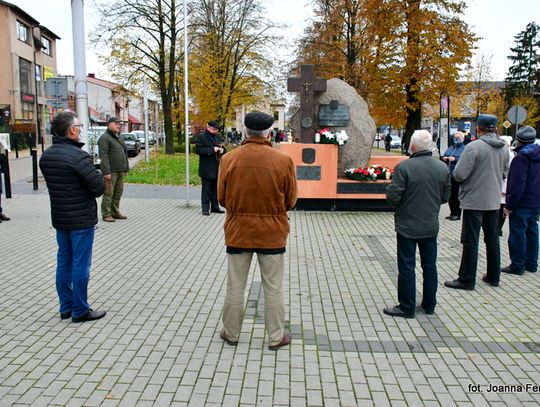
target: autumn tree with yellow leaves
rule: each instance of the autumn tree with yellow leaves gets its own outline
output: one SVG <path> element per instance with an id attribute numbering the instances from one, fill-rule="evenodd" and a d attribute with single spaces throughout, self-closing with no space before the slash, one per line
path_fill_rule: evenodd
<path id="1" fill-rule="evenodd" d="M 453 92 L 462 67 L 468 63 L 476 37 L 461 18 L 465 9 L 465 2 L 454 0 L 313 0 L 315 15 L 314 21 L 308 28 L 299 46 L 298 63 L 315 63 L 318 74 L 327 78 L 338 77 L 355 87 L 368 103 L 372 115 L 378 123 L 406 127 L 403 144 L 407 145 L 414 130 L 420 128 L 422 106 L 425 102 L 437 105 L 441 92 Z"/>
<path id="2" fill-rule="evenodd" d="M 193 98 L 194 119 L 202 123 L 212 119 L 224 125 L 227 119 L 232 118 L 235 106 L 252 104 L 258 100 L 275 95 L 275 87 L 272 79 L 274 72 L 274 64 L 268 53 L 270 47 L 277 44 L 278 38 L 273 34 L 275 26 L 266 19 L 261 2 L 257 0 L 199 0 L 194 3 L 193 24 L 193 42 L 190 55 L 190 93 Z"/>

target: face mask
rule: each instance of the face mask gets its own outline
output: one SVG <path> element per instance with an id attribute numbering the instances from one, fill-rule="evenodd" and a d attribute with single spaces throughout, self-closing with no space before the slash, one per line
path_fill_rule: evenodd
<path id="1" fill-rule="evenodd" d="M 455 145 L 456 144 L 461 143 L 461 140 L 457 138 L 454 138 L 453 140 Z"/>

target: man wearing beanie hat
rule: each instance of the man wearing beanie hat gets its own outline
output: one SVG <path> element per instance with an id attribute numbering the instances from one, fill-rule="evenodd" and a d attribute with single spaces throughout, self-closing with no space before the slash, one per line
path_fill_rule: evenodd
<path id="1" fill-rule="evenodd" d="M 458 279 L 443 283 L 446 287 L 456 289 L 473 290 L 476 283 L 476 278 L 480 229 L 483 229 L 486 248 L 487 272 L 481 280 L 494 287 L 499 286 L 500 274 L 500 249 L 498 223 L 502 182 L 508 171 L 508 148 L 496 133 L 497 125 L 497 119 L 494 115 L 480 114 L 477 120 L 477 134 L 480 139 L 467 144 L 454 170 L 454 177 L 457 182 L 461 182 L 459 194 L 460 206 L 463 211 L 461 241 L 463 249 Z"/>
<path id="2" fill-rule="evenodd" d="M 219 168 L 220 158 L 226 151 L 222 145 L 219 137 L 220 125 L 215 121 L 209 121 L 207 125 L 206 131 L 197 138 L 196 148 L 195 152 L 199 155 L 199 167 L 198 172 L 201 179 L 202 188 L 201 197 L 202 215 L 209 216 L 210 212 L 217 213 L 224 213 L 219 207 L 217 196 L 217 181 Z"/>
<path id="3" fill-rule="evenodd" d="M 284 329 L 285 316 L 283 294 L 284 254 L 289 230 L 288 211 L 293 208 L 296 202 L 296 184 L 295 167 L 290 157 L 273 148 L 270 140 L 273 117 L 260 111 L 246 114 L 244 123 L 246 138 L 240 147 L 223 157 L 218 182 L 218 193 L 219 201 L 227 210 L 226 220 L 224 225 L 228 262 L 228 275 L 226 296 L 223 309 L 223 328 L 219 336 L 228 344 L 235 347 L 238 343 L 244 312 L 244 293 L 253 253 L 257 253 L 263 283 L 265 303 L 265 324 L 269 339 L 269 350 L 276 350 L 290 343 L 292 335 Z"/>
<path id="4" fill-rule="evenodd" d="M 509 274 L 522 275 L 525 271 L 536 272 L 538 264 L 539 242 L 538 220 L 540 213 L 540 145 L 535 144 L 536 130 L 530 126 L 524 126 L 518 131 L 517 136 L 518 145 L 515 149 L 516 155 L 511 164 L 508 178 L 505 211 L 505 216 L 509 216 L 509 223 L 510 231 L 508 241 L 511 264 L 507 267 L 502 268 L 501 271 Z"/>

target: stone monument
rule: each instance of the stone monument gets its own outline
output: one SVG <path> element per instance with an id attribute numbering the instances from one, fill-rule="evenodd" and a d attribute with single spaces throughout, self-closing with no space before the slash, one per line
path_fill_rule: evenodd
<path id="1" fill-rule="evenodd" d="M 346 169 L 354 167 L 365 166 L 369 159 L 376 132 L 376 125 L 369 113 L 367 104 L 352 86 L 339 79 L 334 78 L 327 81 L 325 91 L 314 94 L 313 99 L 313 118 L 312 129 L 328 128 L 332 131 L 346 130 L 349 139 L 347 144 L 339 147 L 338 170 L 338 177 L 343 177 Z M 302 125 L 300 112 L 296 112 L 291 119 L 290 124 L 294 134 L 301 134 Z M 305 141 L 301 139 L 301 143 L 314 143 L 314 138 Z"/>

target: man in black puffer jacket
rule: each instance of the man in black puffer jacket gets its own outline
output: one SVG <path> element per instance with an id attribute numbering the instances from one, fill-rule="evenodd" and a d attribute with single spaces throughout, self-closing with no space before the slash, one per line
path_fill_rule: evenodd
<path id="1" fill-rule="evenodd" d="M 81 149 L 84 144 L 79 142 L 82 124 L 75 114 L 68 112 L 62 112 L 56 116 L 52 124 L 53 145 L 44 152 L 40 160 L 40 168 L 48 187 L 50 199 L 52 223 L 57 233 L 58 251 L 57 255 L 56 286 L 60 304 L 60 319 L 72 318 L 72 322 L 83 322 L 99 319 L 105 316 L 105 311 L 93 311 L 87 301 L 87 290 L 89 278 L 95 227 L 98 221 L 96 198 L 102 195 L 105 189 L 104 181 L 100 172 L 96 170 L 88 153 Z"/>

